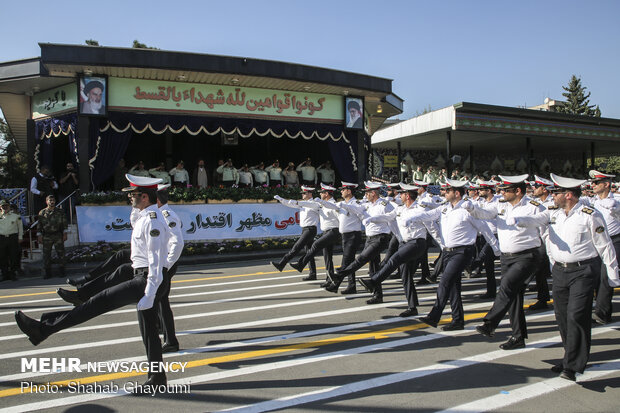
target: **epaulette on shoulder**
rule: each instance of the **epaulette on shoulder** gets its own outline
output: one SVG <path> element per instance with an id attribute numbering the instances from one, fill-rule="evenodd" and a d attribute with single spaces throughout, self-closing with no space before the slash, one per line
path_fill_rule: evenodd
<path id="1" fill-rule="evenodd" d="M 538 202 L 534 200 L 530 200 L 529 202 L 531 202 L 529 203 L 535 206 L 539 206 L 542 205 Z"/>
<path id="2" fill-rule="evenodd" d="M 168 217 L 170 216 L 170 212 L 167 210 L 163 210 L 162 213 L 163 216 L 167 218 Z"/>
<path id="3" fill-rule="evenodd" d="M 504 203 L 508 201 L 504 199 L 501 199 L 497 202 Z"/>
<path id="4" fill-rule="evenodd" d="M 551 210 L 556 210 L 560 208 L 557 206 L 551 206 L 546 209 Z"/>
<path id="5" fill-rule="evenodd" d="M 157 216 L 156 212 L 152 211 L 150 212 L 149 213 L 149 217 L 152 219 L 156 219 L 157 217 Z"/>
<path id="6" fill-rule="evenodd" d="M 584 207 L 582 210 L 582 212 L 583 212 L 590 215 L 594 212 L 594 210 L 588 207 Z"/>
<path id="7" fill-rule="evenodd" d="M 387 202 L 385 201 L 383 201 L 382 200 L 381 205 L 386 206 L 387 206 Z"/>

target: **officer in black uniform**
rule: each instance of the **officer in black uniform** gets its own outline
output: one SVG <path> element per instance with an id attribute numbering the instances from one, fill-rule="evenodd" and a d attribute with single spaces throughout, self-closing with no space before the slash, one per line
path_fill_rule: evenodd
<path id="1" fill-rule="evenodd" d="M 167 227 L 156 205 L 156 197 L 157 185 L 162 179 L 126 175 L 131 185 L 126 191 L 132 192 L 132 205 L 140 210 L 140 216 L 132 232 L 131 245 L 131 256 L 134 273 L 133 278 L 98 293 L 84 303 L 70 310 L 42 314 L 40 321 L 29 318 L 19 310 L 14 314 L 18 326 L 28 337 L 32 344 L 37 345 L 54 333 L 85 322 L 97 316 L 130 304 L 137 304 L 139 324 L 149 363 L 163 361 L 161 343 L 156 326 L 157 318 L 156 306 L 160 297 L 159 292 L 165 290 L 165 278 L 163 268 L 167 253 Z M 166 383 L 166 375 L 162 372 L 149 372 L 145 385 L 158 385 Z"/>

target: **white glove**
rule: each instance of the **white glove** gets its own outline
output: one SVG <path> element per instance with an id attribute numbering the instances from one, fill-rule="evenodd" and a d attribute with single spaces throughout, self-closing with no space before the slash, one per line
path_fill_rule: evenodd
<path id="1" fill-rule="evenodd" d="M 597 203 L 602 207 L 608 209 L 613 209 L 616 203 L 616 200 L 610 198 L 606 198 Z"/>
<path id="2" fill-rule="evenodd" d="M 369 224 L 370 220 L 370 218 L 364 218 L 362 221 L 363 226 L 367 226 Z"/>
<path id="3" fill-rule="evenodd" d="M 511 226 L 512 226 L 516 225 L 516 221 L 514 217 L 510 216 L 507 216 L 505 220 L 506 225 Z"/>
<path id="4" fill-rule="evenodd" d="M 465 200 L 461 205 L 461 207 L 469 212 L 473 211 L 474 209 L 474 204 L 469 200 Z"/>
<path id="5" fill-rule="evenodd" d="M 140 300 L 137 305 L 137 309 L 138 311 L 142 311 L 147 310 L 153 307 L 155 297 L 153 294 L 152 296 L 144 295 Z"/>
<path id="6" fill-rule="evenodd" d="M 278 201 L 282 201 L 283 199 L 281 196 L 277 195 L 275 195 L 274 198 L 275 199 Z"/>

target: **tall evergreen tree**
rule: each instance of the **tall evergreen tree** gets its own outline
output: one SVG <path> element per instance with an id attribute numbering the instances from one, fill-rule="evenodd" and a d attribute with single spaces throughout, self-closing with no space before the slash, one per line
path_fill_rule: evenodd
<path id="1" fill-rule="evenodd" d="M 563 88 L 566 92 L 561 94 L 566 98 L 566 103 L 558 108 L 558 112 L 565 113 L 598 117 L 602 116 L 598 105 L 590 105 L 589 102 L 590 92 L 586 93 L 586 87 L 581 85 L 581 79 L 573 75 L 570 80 L 568 86 L 563 86 Z"/>
<path id="2" fill-rule="evenodd" d="M 0 187 L 11 188 L 25 187 L 27 184 L 27 166 L 26 155 L 18 148 L 14 137 L 8 125 L 4 119 L 0 116 Z"/>

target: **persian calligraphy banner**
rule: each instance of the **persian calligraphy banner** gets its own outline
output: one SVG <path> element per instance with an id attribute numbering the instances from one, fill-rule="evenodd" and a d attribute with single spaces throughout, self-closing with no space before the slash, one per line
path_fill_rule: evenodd
<path id="1" fill-rule="evenodd" d="M 323 120 L 328 121 L 343 121 L 343 96 L 313 93 L 206 84 L 118 78 L 110 77 L 108 89 L 109 107 L 117 110 L 130 109 L 157 110 L 222 114 L 235 114 L 249 116 Z"/>
<path id="2" fill-rule="evenodd" d="M 182 223 L 183 236 L 185 240 L 212 240 L 258 238 L 296 236 L 301 234 L 301 228 L 299 224 L 299 210 L 278 204 L 206 204 L 204 205 L 171 205 L 172 210 L 177 213 Z M 129 242 L 131 234 L 131 226 L 129 219 L 131 206 L 76 206 L 80 242 Z"/>
<path id="3" fill-rule="evenodd" d="M 32 119 L 38 119 L 44 117 L 53 115 L 68 110 L 76 110 L 78 102 L 77 84 L 73 82 L 66 85 L 35 94 L 31 100 Z"/>

